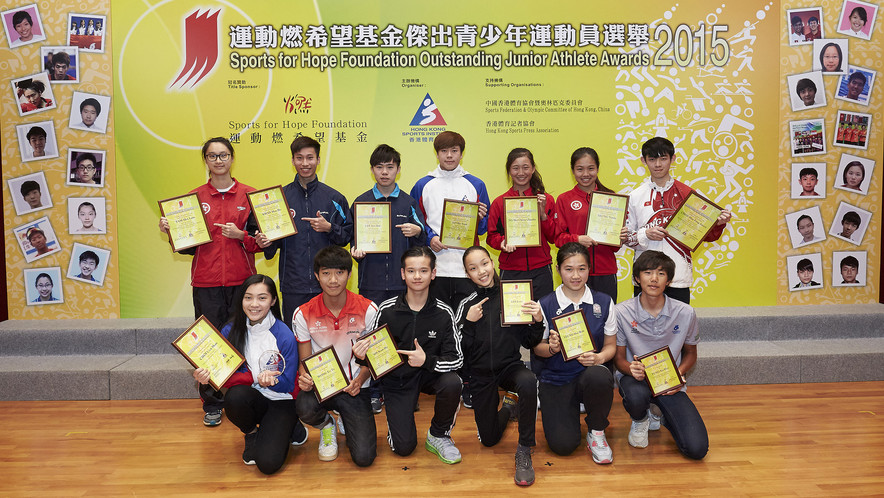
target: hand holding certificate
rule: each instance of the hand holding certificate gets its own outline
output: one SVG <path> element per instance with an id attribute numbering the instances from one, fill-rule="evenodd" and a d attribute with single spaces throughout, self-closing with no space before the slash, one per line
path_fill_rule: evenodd
<path id="1" fill-rule="evenodd" d="M 444 199 L 440 238 L 440 242 L 449 248 L 466 249 L 474 245 L 478 232 L 479 210 L 480 203 Z"/>
<path id="2" fill-rule="evenodd" d="M 269 188 L 252 192 L 247 194 L 250 205 L 261 232 L 267 237 L 268 241 L 274 241 L 297 233 L 297 229 L 292 219 L 289 207 L 281 187 L 276 186 Z"/>
<path id="3" fill-rule="evenodd" d="M 539 200 L 535 197 L 504 197 L 504 222 L 507 244 L 516 247 L 538 247 L 542 245 Z"/>
<path id="4" fill-rule="evenodd" d="M 196 368 L 204 368 L 210 373 L 209 382 L 216 390 L 220 389 L 223 385 L 245 360 L 205 317 L 201 316 L 177 338 L 171 344 Z"/>
<path id="5" fill-rule="evenodd" d="M 368 348 L 365 355 L 372 377 L 376 380 L 386 374 L 403 364 L 403 360 L 396 350 L 396 346 L 386 325 L 380 327 L 364 335 L 359 341 L 368 341 Z"/>
<path id="6" fill-rule="evenodd" d="M 685 383 L 676 366 L 671 352 L 668 346 L 651 352 L 637 358 L 645 367 L 645 378 L 654 396 L 658 396 L 672 392 L 680 389 Z"/>
<path id="7" fill-rule="evenodd" d="M 168 222 L 168 234 L 170 243 L 175 252 L 211 242 L 212 238 L 200 201 L 195 193 L 158 201 L 161 214 Z"/>
<path id="8" fill-rule="evenodd" d="M 357 202 L 353 204 L 354 212 L 354 231 L 355 247 L 367 254 L 376 253 L 390 253 L 392 249 L 392 243 L 391 202 Z"/>
<path id="9" fill-rule="evenodd" d="M 715 225 L 723 209 L 693 190 L 687 197 L 684 202 L 664 227 L 668 233 L 670 237 L 683 244 L 692 250 L 696 249 Z"/>
<path id="10" fill-rule="evenodd" d="M 500 286 L 501 309 L 502 315 L 502 325 L 532 324 L 534 320 L 532 315 L 523 311 L 523 305 L 527 302 L 533 301 L 533 294 L 532 283 L 528 280 L 522 281 L 501 281 Z"/>
<path id="11" fill-rule="evenodd" d="M 349 384 L 340 361 L 337 356 L 333 346 L 328 346 L 301 361 L 313 381 L 314 392 L 320 402 L 323 402 L 333 396 L 343 391 Z"/>
<path id="12" fill-rule="evenodd" d="M 590 197 L 585 234 L 589 236 L 600 244 L 618 247 L 621 245 L 620 232 L 625 223 L 629 195 L 595 191 Z"/>
<path id="13" fill-rule="evenodd" d="M 563 357 L 566 361 L 573 359 L 584 353 L 589 352 L 598 351 L 594 342 L 582 309 L 558 316 L 553 319 L 553 323 L 558 334 L 561 345 L 561 350 Z"/>

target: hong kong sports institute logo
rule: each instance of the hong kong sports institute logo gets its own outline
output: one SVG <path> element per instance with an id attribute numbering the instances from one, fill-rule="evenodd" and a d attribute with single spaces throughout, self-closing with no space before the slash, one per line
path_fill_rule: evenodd
<path id="1" fill-rule="evenodd" d="M 444 126 L 446 123 L 435 103 L 428 93 L 427 93 L 417 110 L 409 126 Z"/>
<path id="2" fill-rule="evenodd" d="M 218 60 L 219 44 L 218 26 L 220 9 L 214 11 L 208 10 L 200 13 L 201 9 L 197 9 L 184 19 L 184 57 L 183 64 L 177 76 L 168 87 L 193 88 L 214 69 Z"/>

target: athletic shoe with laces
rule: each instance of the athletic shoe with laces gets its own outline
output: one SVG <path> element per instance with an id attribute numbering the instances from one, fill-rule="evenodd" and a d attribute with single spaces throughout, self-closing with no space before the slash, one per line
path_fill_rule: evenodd
<path id="1" fill-rule="evenodd" d="M 517 394 L 511 392 L 507 392 L 504 397 L 503 401 L 502 408 L 509 410 L 509 420 L 513 421 L 517 420 L 518 416 L 517 406 L 518 402 L 518 398 Z"/>
<path id="2" fill-rule="evenodd" d="M 459 463 L 462 459 L 461 453 L 456 447 L 450 437 L 436 437 L 431 435 L 428 430 L 425 448 L 432 453 L 436 454 L 441 461 L 447 464 L 454 464 Z"/>
<path id="3" fill-rule="evenodd" d="M 600 431 L 590 430 L 586 435 L 588 449 L 590 450 L 594 462 L 598 464 L 608 464 L 612 463 L 613 459 L 612 451 L 607 442 L 604 431 Z"/>
<path id="4" fill-rule="evenodd" d="M 252 433 L 246 434 L 244 436 L 244 450 L 242 455 L 243 463 L 247 465 L 256 465 L 253 454 L 253 447 L 257 437 L 257 432 Z"/>
<path id="5" fill-rule="evenodd" d="M 377 414 L 381 413 L 383 405 L 383 399 L 378 397 L 372 397 L 371 400 L 371 406 L 373 413 Z"/>
<path id="6" fill-rule="evenodd" d="M 203 422 L 205 426 L 212 427 L 220 425 L 222 421 L 222 410 L 217 410 L 215 411 L 210 411 L 205 413 L 204 417 Z"/>
<path id="7" fill-rule="evenodd" d="M 338 455 L 338 447 L 336 429 L 336 425 L 333 417 L 325 426 L 320 429 L 320 440 L 318 450 L 319 461 L 331 461 L 336 459 Z"/>
<path id="8" fill-rule="evenodd" d="M 300 446 L 307 442 L 308 436 L 308 431 L 306 427 L 298 420 L 292 432 L 291 437 L 291 446 Z"/>
<path id="9" fill-rule="evenodd" d="M 516 484 L 522 486 L 528 486 L 534 483 L 535 478 L 535 474 L 531 458 L 532 448 L 519 444 L 515 456 L 515 472 L 514 479 Z"/>
<path id="10" fill-rule="evenodd" d="M 653 431 L 657 431 L 661 428 L 663 416 L 661 410 L 656 405 L 652 404 L 648 411 L 649 425 L 649 430 Z"/>
<path id="11" fill-rule="evenodd" d="M 632 446 L 638 448 L 644 448 L 648 446 L 648 430 L 650 422 L 647 416 L 639 421 L 632 420 L 632 422 L 630 431 L 628 435 L 628 443 Z"/>

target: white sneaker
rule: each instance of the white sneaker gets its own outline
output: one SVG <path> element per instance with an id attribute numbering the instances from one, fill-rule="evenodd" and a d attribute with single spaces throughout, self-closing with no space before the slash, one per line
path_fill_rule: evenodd
<path id="1" fill-rule="evenodd" d="M 337 430 L 339 434 L 344 435 L 346 434 L 344 425 L 342 417 L 338 414 L 337 423 Z"/>
<path id="2" fill-rule="evenodd" d="M 661 428 L 663 416 L 658 406 L 652 404 L 648 411 L 649 425 L 649 430 L 653 431 L 657 431 Z"/>
<path id="3" fill-rule="evenodd" d="M 462 459 L 461 454 L 454 444 L 450 437 L 436 437 L 431 435 L 428 430 L 425 448 L 429 451 L 437 455 L 441 461 L 447 464 L 454 464 L 459 463 Z"/>
<path id="4" fill-rule="evenodd" d="M 591 452 L 593 461 L 598 464 L 608 464 L 612 463 L 613 459 L 612 451 L 607 442 L 604 431 L 600 431 L 590 430 L 587 434 L 586 439 L 588 448 Z"/>
<path id="5" fill-rule="evenodd" d="M 318 448 L 318 456 L 320 461 L 331 461 L 336 459 L 338 455 L 338 447 L 336 429 L 334 419 L 333 419 L 320 429 L 320 440 Z"/>
<path id="6" fill-rule="evenodd" d="M 630 431 L 628 435 L 628 443 L 632 446 L 638 448 L 646 448 L 648 445 L 648 439 L 649 417 L 646 417 L 639 421 L 632 420 L 632 422 Z"/>

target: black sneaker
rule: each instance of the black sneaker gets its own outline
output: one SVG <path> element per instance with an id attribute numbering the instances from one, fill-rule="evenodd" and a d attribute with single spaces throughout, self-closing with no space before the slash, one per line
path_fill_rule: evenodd
<path id="1" fill-rule="evenodd" d="M 472 405 L 471 394 L 469 388 L 469 383 L 465 382 L 463 385 L 462 394 L 462 400 L 464 408 L 472 409 Z"/>
<path id="2" fill-rule="evenodd" d="M 534 483 L 535 477 L 531 456 L 532 452 L 531 448 L 523 445 L 518 445 L 515 457 L 515 474 L 514 479 L 516 484 L 522 486 L 529 486 Z"/>
<path id="3" fill-rule="evenodd" d="M 308 437 L 308 431 L 306 427 L 298 420 L 292 432 L 291 437 L 291 446 L 301 446 L 307 441 Z"/>
<path id="4" fill-rule="evenodd" d="M 383 405 L 383 398 L 377 397 L 372 397 L 370 402 L 373 413 L 377 414 L 381 413 Z"/>
<path id="5" fill-rule="evenodd" d="M 246 434 L 244 436 L 244 449 L 242 457 L 244 464 L 249 465 L 256 465 L 253 454 L 253 447 L 257 437 L 257 432 L 252 433 Z"/>
<path id="6" fill-rule="evenodd" d="M 222 410 L 217 410 L 215 411 L 210 411 L 205 413 L 204 417 L 203 422 L 205 426 L 212 427 L 220 425 L 222 421 Z"/>

